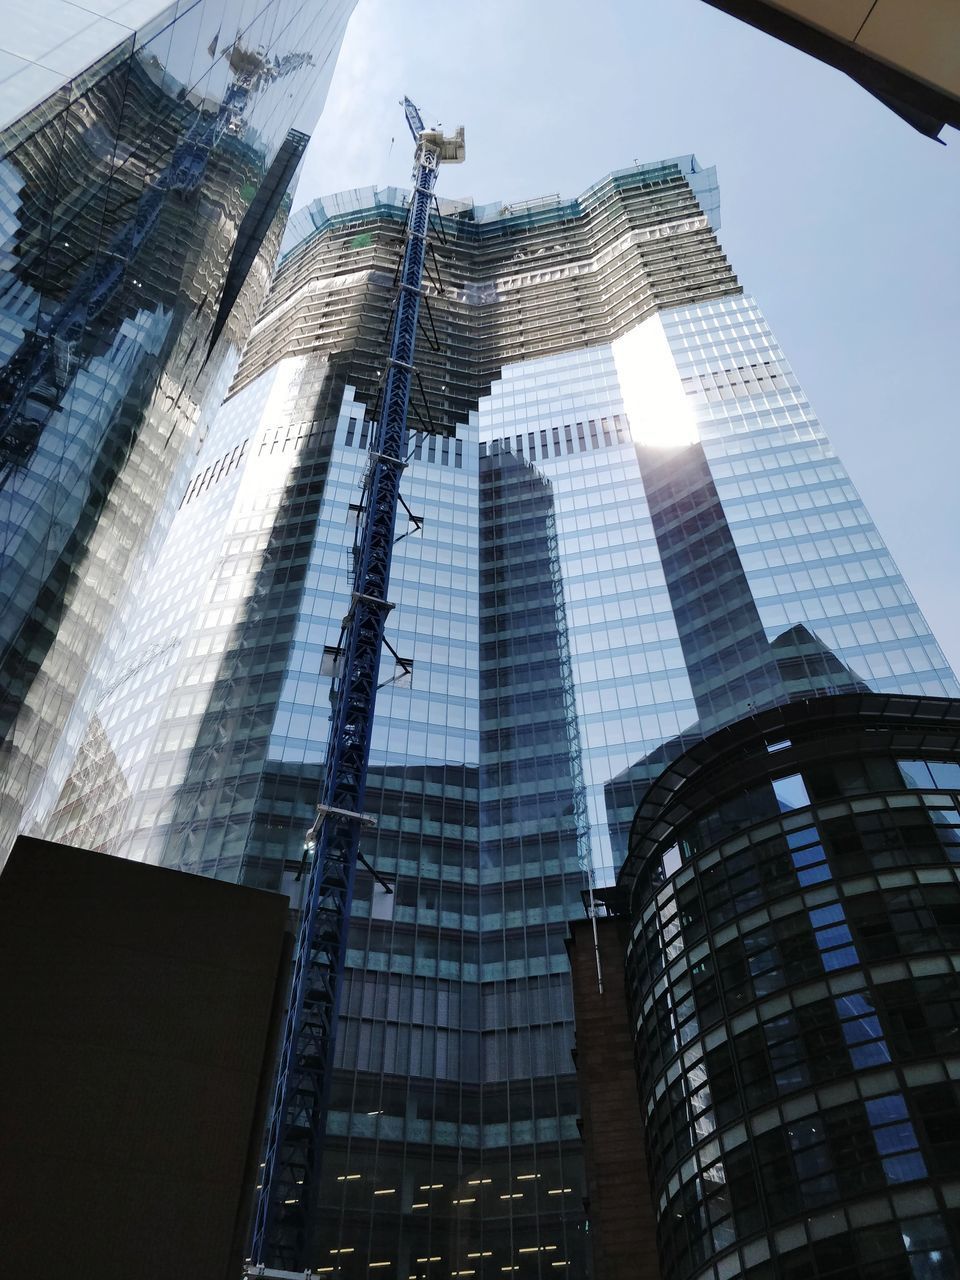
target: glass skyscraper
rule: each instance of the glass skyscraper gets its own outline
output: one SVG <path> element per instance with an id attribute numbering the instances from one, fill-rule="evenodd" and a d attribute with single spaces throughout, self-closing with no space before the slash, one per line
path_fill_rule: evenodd
<path id="1" fill-rule="evenodd" d="M 654 1219 L 660 1280 L 955 1280 L 960 1272 L 960 1062 L 956 1046 L 960 1007 L 960 703 L 956 699 L 859 692 L 774 706 L 714 733 L 671 762 L 650 788 L 632 826 L 629 856 L 605 905 L 620 919 L 595 919 L 614 986 L 625 970 L 627 991 L 599 999 L 588 953 L 576 961 L 578 1067 L 618 1035 L 636 1050 L 614 1101 L 643 1133 L 649 1182 L 632 1196 Z M 626 1215 L 609 1212 L 610 1179 L 593 1177 L 597 1251 L 618 1246 Z M 616 1155 L 618 1133 L 588 1137 L 590 1173 Z M 601 1011 L 609 1034 L 591 1045 L 587 1013 Z M 627 1165 L 642 1180 L 636 1156 Z"/>
<path id="2" fill-rule="evenodd" d="M 72 741 L 90 719 L 82 690 L 94 664 L 107 660 L 103 646 L 117 605 L 170 524 L 169 497 L 181 490 L 232 376 L 266 290 L 289 205 L 288 190 L 323 103 L 353 0 L 194 0 L 166 6 L 155 0 L 96 0 L 81 6 L 62 0 L 8 6 L 0 38 L 0 731 L 0 851 L 4 857 L 18 825 L 30 825 L 57 743 Z"/>
<path id="3" fill-rule="evenodd" d="M 751 711 L 842 691 L 956 694 L 954 677 L 755 303 L 744 294 L 719 246 L 716 176 L 688 156 L 615 172 L 572 201 L 551 197 L 509 206 L 440 200 L 400 516 L 367 799 L 375 818 L 361 851 L 394 892 L 359 871 L 325 1152 L 316 1271 L 345 1276 L 588 1276 L 591 1265 L 577 1122 L 565 923 L 624 860 L 628 827 L 650 779 L 702 737 Z M 61 738 L 32 815 L 47 837 L 299 895 L 303 836 L 313 821 L 349 588 L 361 482 L 369 457 L 408 196 L 403 191 L 363 189 L 313 203 L 290 218 L 279 268 L 225 402 L 173 496 L 177 508 L 138 583 L 121 601 L 100 663 L 81 690 L 87 722 Z"/>

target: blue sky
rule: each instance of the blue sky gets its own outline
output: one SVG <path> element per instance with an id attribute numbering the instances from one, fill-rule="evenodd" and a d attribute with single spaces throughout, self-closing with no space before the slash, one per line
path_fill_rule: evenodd
<path id="1" fill-rule="evenodd" d="M 956 492 L 960 476 L 960 303 L 960 132 L 945 130 L 946 148 L 916 133 L 846 77 L 695 0 L 359 0 L 348 30 L 325 112 L 306 156 L 296 203 L 356 185 L 408 185 L 413 152 L 398 99 L 408 92 L 429 121 L 466 125 L 467 162 L 441 171 L 439 193 L 507 201 L 549 193 L 577 194 L 612 168 L 694 151 L 702 164 L 717 164 L 721 190 L 722 244 L 747 291 L 756 296 L 955 669 L 960 671 L 960 539 Z"/>

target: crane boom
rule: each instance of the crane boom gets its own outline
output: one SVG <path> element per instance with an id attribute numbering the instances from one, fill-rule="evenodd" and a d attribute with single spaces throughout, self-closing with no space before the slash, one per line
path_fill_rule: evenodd
<path id="1" fill-rule="evenodd" d="M 388 593 L 401 475 L 406 464 L 408 412 L 430 211 L 439 163 L 463 159 L 463 128 L 450 137 L 425 129 L 418 109 L 406 98 L 403 107 L 416 141 L 415 184 L 410 205 L 390 353 L 387 363 L 381 419 L 377 425 L 363 503 L 364 519 L 356 558 L 352 597 L 342 639 L 339 682 L 336 686 L 322 791 L 315 824 L 307 835 L 312 857 L 294 956 L 292 982 L 264 1154 L 252 1239 L 251 1260 L 255 1264 L 305 1269 L 319 1190 L 319 1169 L 333 1067 L 333 1051 L 354 883 L 385 622 L 391 608 Z"/>
<path id="2" fill-rule="evenodd" d="M 402 105 L 403 105 L 407 122 L 415 141 L 419 144 L 420 136 L 426 129 L 418 108 L 408 97 L 404 97 Z"/>

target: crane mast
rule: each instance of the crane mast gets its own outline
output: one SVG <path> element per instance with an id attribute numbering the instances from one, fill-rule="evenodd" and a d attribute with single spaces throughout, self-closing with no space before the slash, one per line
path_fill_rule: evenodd
<path id="1" fill-rule="evenodd" d="M 292 980 L 264 1153 L 251 1245 L 252 1274 L 264 1274 L 263 1266 L 303 1269 L 312 1261 L 307 1257 L 319 1193 L 320 1160 L 332 1077 L 334 1044 L 358 852 L 375 705 L 386 618 L 392 606 L 387 599 L 401 478 L 407 455 L 407 421 L 431 207 L 440 162 L 460 162 L 464 155 L 463 128 L 450 136 L 425 128 L 418 109 L 404 98 L 405 115 L 416 143 L 414 179 L 382 403 L 367 475 L 350 607 L 344 625 L 323 782 L 316 820 L 307 837 L 311 859 L 294 956 Z"/>

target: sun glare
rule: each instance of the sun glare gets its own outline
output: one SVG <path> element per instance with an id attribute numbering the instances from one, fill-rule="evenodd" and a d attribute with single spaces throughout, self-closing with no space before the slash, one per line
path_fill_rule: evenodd
<path id="1" fill-rule="evenodd" d="M 671 448 L 695 443 L 699 439 L 693 409 L 686 395 L 659 315 L 654 315 L 629 333 L 613 341 L 612 348 L 625 409 L 633 439 L 639 445 Z"/>

